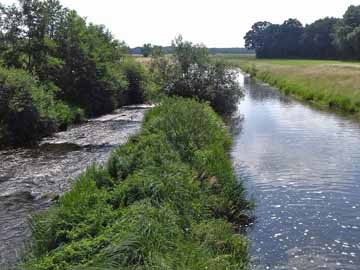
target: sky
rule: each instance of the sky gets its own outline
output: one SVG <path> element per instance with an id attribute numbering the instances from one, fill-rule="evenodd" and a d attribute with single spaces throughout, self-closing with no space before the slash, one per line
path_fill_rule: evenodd
<path id="1" fill-rule="evenodd" d="M 243 37 L 255 22 L 265 20 L 274 23 L 280 23 L 289 18 L 297 18 L 305 25 L 325 16 L 342 17 L 349 5 L 360 5 L 360 0 L 235 0 L 100 0 L 59 0 L 63 5 L 76 10 L 82 17 L 87 17 L 89 22 L 106 25 L 117 39 L 125 41 L 130 47 L 142 46 L 145 42 L 164 46 L 169 45 L 174 37 L 180 34 L 187 40 L 197 43 L 202 43 L 209 47 L 244 47 Z M 4 4 L 14 3 L 14 0 L 0 0 Z"/>

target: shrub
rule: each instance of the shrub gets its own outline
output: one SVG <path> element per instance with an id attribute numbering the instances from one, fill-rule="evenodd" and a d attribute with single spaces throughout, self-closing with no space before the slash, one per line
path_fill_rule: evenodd
<path id="1" fill-rule="evenodd" d="M 33 143 L 41 137 L 55 131 L 60 127 L 65 127 L 71 123 L 79 121 L 83 118 L 83 114 L 82 110 L 76 107 L 72 107 L 57 99 L 56 96 L 58 89 L 54 84 L 47 82 L 41 84 L 36 78 L 31 76 L 26 72 L 22 70 L 0 68 L 0 144 L 22 145 Z"/>
<path id="2" fill-rule="evenodd" d="M 152 65 L 157 77 L 161 77 L 162 87 L 165 93 L 171 96 L 178 96 L 195 98 L 201 101 L 207 101 L 213 108 L 217 112 L 224 115 L 233 113 L 237 109 L 237 104 L 242 94 L 240 87 L 237 81 L 237 75 L 236 71 L 228 69 L 224 62 L 220 61 L 210 61 L 206 48 L 202 46 L 196 45 L 182 40 L 180 35 L 173 43 L 174 54 L 170 61 L 163 59 L 155 59 Z"/>
<path id="3" fill-rule="evenodd" d="M 11 88 L 6 85 L 2 85 L 0 89 L 1 95 L 0 100 L 1 98 L 0 127 L 1 125 L 0 143 L 6 143 L 14 145 L 18 145 L 36 140 L 40 135 L 40 125 L 41 125 L 39 113 L 34 104 L 30 93 L 23 88 Z"/>
<path id="4" fill-rule="evenodd" d="M 155 96 L 156 89 L 156 85 L 152 79 L 151 75 L 148 69 L 144 65 L 139 63 L 135 61 L 132 58 L 128 57 L 124 59 L 121 65 L 122 70 L 128 82 L 127 89 L 121 93 L 120 99 L 120 105 L 136 104 L 140 104 L 145 102 L 151 97 Z M 121 96 L 123 99 L 125 100 L 121 100 Z"/>

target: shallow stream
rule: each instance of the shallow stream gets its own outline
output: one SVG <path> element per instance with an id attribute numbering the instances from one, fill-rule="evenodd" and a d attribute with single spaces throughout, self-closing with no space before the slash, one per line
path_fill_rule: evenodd
<path id="1" fill-rule="evenodd" d="M 72 128 L 67 131 L 58 133 L 52 137 L 44 139 L 38 147 L 30 149 L 0 150 L 0 269 L 7 269 L 18 261 L 31 235 L 28 219 L 31 215 L 46 208 L 52 204 L 57 197 L 69 189 L 73 179 L 94 162 L 101 163 L 106 161 L 111 151 L 119 145 L 127 141 L 128 137 L 138 131 L 141 125 L 146 105 L 125 107 L 110 114 L 89 121 L 81 125 Z"/>

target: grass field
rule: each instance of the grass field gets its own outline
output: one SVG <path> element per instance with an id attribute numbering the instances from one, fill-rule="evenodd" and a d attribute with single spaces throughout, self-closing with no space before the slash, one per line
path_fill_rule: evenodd
<path id="1" fill-rule="evenodd" d="M 285 60 L 273 59 L 259 60 L 252 57 L 246 57 L 233 55 L 231 56 L 221 56 L 233 66 L 239 67 L 244 71 L 251 74 L 253 77 L 277 87 L 283 92 L 302 100 L 307 101 L 318 106 L 348 113 L 354 115 L 360 119 L 360 62 L 347 62 L 328 60 Z"/>

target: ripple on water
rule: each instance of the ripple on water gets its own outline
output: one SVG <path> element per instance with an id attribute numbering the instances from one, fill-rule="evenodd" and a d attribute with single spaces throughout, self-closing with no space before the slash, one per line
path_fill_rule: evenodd
<path id="1" fill-rule="evenodd" d="M 347 119 L 325 112 L 317 111 L 281 96 L 278 92 L 265 85 L 260 85 L 247 78 L 243 84 L 247 94 L 239 109 L 245 118 L 240 126 L 241 132 L 235 130 L 232 155 L 237 175 L 245 181 L 250 195 L 256 202 L 256 223 L 248 232 L 253 241 L 251 252 L 254 269 L 359 269 L 360 261 L 360 219 L 359 215 L 360 173 L 360 126 Z"/>
<path id="2" fill-rule="evenodd" d="M 148 106 L 137 106 L 118 110 L 112 114 L 88 121 L 88 122 L 64 132 L 57 133 L 53 137 L 44 139 L 38 147 L 31 149 L 19 149 L 0 151 L 0 269 L 14 264 L 25 247 L 26 241 L 31 235 L 27 220 L 30 215 L 49 206 L 56 197 L 66 191 L 71 184 L 71 180 L 94 162 L 102 163 L 107 159 L 112 149 L 126 141 L 128 137 L 139 130 L 143 115 Z"/>

